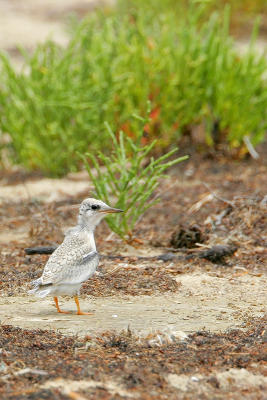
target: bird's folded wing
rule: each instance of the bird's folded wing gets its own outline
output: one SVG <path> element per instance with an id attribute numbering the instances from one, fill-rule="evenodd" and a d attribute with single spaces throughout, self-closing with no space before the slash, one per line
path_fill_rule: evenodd
<path id="1" fill-rule="evenodd" d="M 66 251 L 63 245 L 59 246 L 49 259 L 44 269 L 42 276 L 42 284 L 50 284 L 48 283 L 57 284 L 63 282 L 78 283 L 84 280 L 81 278 L 90 272 L 90 264 L 92 264 L 92 268 L 95 268 L 95 263 L 97 266 L 99 257 L 96 251 L 88 251 L 88 246 L 82 246 Z"/>
<path id="2" fill-rule="evenodd" d="M 82 262 L 81 260 L 80 264 L 84 264 L 89 262 L 93 260 L 98 254 L 97 251 L 93 251 L 89 252 L 88 254 L 85 254 L 82 258 Z"/>

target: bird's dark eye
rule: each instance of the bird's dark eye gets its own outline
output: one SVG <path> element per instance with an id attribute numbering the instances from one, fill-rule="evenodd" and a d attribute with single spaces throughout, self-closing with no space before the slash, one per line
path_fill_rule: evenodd
<path id="1" fill-rule="evenodd" d="M 100 206 L 98 205 L 92 205 L 91 208 L 92 210 L 96 210 L 100 209 Z"/>

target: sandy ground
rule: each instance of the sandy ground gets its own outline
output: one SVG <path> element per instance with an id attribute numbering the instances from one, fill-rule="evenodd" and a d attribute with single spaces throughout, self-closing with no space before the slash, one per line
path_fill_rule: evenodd
<path id="1" fill-rule="evenodd" d="M 136 233 L 142 243 L 134 245 L 124 244 L 111 234 L 104 222 L 96 229 L 96 242 L 100 254 L 125 256 L 117 259 L 102 258 L 97 275 L 83 284 L 80 300 L 82 310 L 94 313 L 88 316 L 76 316 L 74 300 L 60 297 L 61 308 L 71 314 L 58 314 L 51 298 L 40 299 L 27 295 L 30 282 L 40 276 L 48 256 L 44 255 L 25 256 L 24 247 L 60 243 L 63 237 L 62 231 L 75 223 L 77 211 L 68 211 L 68 206 L 79 202 L 89 194 L 90 187 L 86 173 L 71 174 L 62 180 L 52 180 L 29 176 L 19 169 L 0 176 L 0 221 L 2 228 L 0 234 L 0 343 L 2 361 L 0 361 L 0 397 L 11 400 L 58 399 L 93 400 L 150 399 L 170 400 L 203 399 L 262 400 L 267 387 L 264 348 L 266 333 L 264 318 L 267 303 L 266 250 L 266 168 L 262 158 L 241 163 L 230 162 L 198 161 L 196 155 L 184 166 L 171 171 L 168 179 L 161 183 L 162 201 L 147 212 L 138 225 Z M 156 256 L 167 251 L 172 232 L 177 230 L 181 223 L 186 227 L 197 224 L 206 236 L 204 244 L 227 243 L 230 238 L 239 249 L 224 262 L 216 264 L 204 259 L 184 258 L 190 253 L 191 248 L 176 252 L 180 258 L 175 261 L 143 260 L 136 256 Z M 233 202 L 233 209 L 211 194 L 211 190 L 218 196 Z M 210 189 L 202 184 L 208 182 Z"/>
<path id="2" fill-rule="evenodd" d="M 36 201 L 49 202 L 58 201 L 66 198 L 74 193 L 78 195 L 85 192 L 89 193 L 92 189 L 92 186 L 89 182 L 88 175 L 86 174 L 87 177 L 83 180 L 76 181 L 71 179 L 66 178 L 58 179 L 54 179 L 44 178 L 37 181 L 31 182 L 20 183 L 12 186 L 8 185 L 4 186 L 0 186 L 0 204 L 4 201 L 8 200 L 12 201 L 16 199 L 20 199 L 22 201 L 31 199 L 35 199 Z"/>
<path id="3" fill-rule="evenodd" d="M 170 295 L 117 297 L 99 298 L 90 298 L 83 296 L 81 300 L 82 310 L 93 312 L 93 316 L 80 316 L 68 314 L 58 314 L 53 306 L 51 298 L 39 299 L 28 297 L 0 297 L 0 318 L 3 324 L 10 324 L 24 328 L 54 329 L 62 333 L 71 334 L 85 335 L 108 330 L 115 330 L 120 331 L 129 327 L 140 334 L 147 334 L 153 330 L 166 331 L 183 331 L 187 333 L 204 329 L 215 332 L 221 331 L 230 328 L 244 327 L 245 322 L 251 318 L 263 316 L 267 299 L 267 279 L 263 276 L 243 275 L 230 278 L 212 274 L 195 273 L 183 275 L 177 279 L 181 285 L 178 292 Z M 73 300 L 59 299 L 63 310 L 75 312 L 76 308 Z"/>
<path id="4" fill-rule="evenodd" d="M 25 328 L 55 329 L 61 332 L 80 335 L 113 329 L 120 331 L 128 326 L 144 334 L 152 330 L 169 330 L 191 332 L 203 329 L 214 331 L 221 331 L 230 328 L 242 327 L 249 318 L 263 316 L 267 302 L 267 285 L 265 274 L 253 271 L 249 272 L 237 265 L 231 270 L 223 269 L 213 270 L 209 272 L 197 271 L 176 276 L 175 279 L 180 286 L 176 292 L 162 295 L 142 296 L 114 296 L 97 298 L 82 294 L 81 304 L 84 311 L 93 311 L 94 316 L 58 315 L 50 298 L 44 299 L 31 298 L 27 294 L 27 282 L 25 282 L 25 290 L 21 288 L 17 297 L 6 297 L 2 291 L 0 317 L 2 322 Z M 32 181 L 27 181 L 23 184 L 13 185 L 3 185 L 0 189 L 0 198 L 12 201 L 11 193 L 23 202 L 29 198 L 38 201 L 59 201 L 63 199 L 68 199 L 70 192 L 72 196 L 80 196 L 88 191 L 89 186 L 86 173 L 78 173 L 64 179 L 43 179 Z M 8 253 L 10 242 L 17 243 L 27 243 L 31 227 L 31 223 L 28 216 L 21 215 L 19 223 L 12 229 L 12 223 L 16 218 L 5 219 L 11 230 L 1 231 L 0 240 L 4 252 Z M 120 250 L 120 254 L 127 256 L 139 255 L 154 256 L 160 254 L 163 250 L 151 247 L 137 248 L 126 246 Z M 72 300 L 61 299 L 62 309 L 74 311 L 76 306 Z M 172 268 L 172 262 L 163 264 L 167 271 Z M 41 223 L 36 213 L 35 224 Z M 122 262 L 119 266 L 123 269 L 125 266 Z M 195 185 L 200 184 L 196 180 Z"/>

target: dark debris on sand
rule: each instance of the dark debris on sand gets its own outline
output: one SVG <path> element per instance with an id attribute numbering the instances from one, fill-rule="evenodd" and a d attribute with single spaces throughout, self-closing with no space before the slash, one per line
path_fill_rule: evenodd
<path id="1" fill-rule="evenodd" d="M 234 330 L 227 333 L 213 334 L 206 331 L 196 332 L 183 341 L 171 334 L 167 339 L 159 333 L 140 338 L 129 330 L 118 334 L 107 332 L 93 338 L 88 336 L 83 338 L 67 337 L 51 331 L 24 330 L 3 324 L 0 329 L 1 364 L 0 379 L 0 398 L 16 400 L 27 399 L 118 399 L 132 396 L 143 399 L 197 399 L 201 398 L 254 399 L 261 399 L 264 393 L 264 385 L 256 384 L 249 389 L 230 382 L 226 393 L 221 385 L 218 373 L 232 369 L 245 369 L 254 375 L 264 374 L 267 358 L 265 338 L 266 330 L 264 319 L 251 321 L 246 331 Z M 47 383 L 59 378 L 72 381 L 94 381 L 97 385 L 83 391 L 80 398 L 77 392 L 72 394 L 60 386 L 48 389 Z M 193 389 L 189 387 L 186 393 L 172 386 L 168 380 L 169 373 L 186 377 L 203 376 Z M 106 381 L 115 383 L 119 389 L 110 389 Z M 120 395 L 120 389 L 125 391 L 129 394 L 125 397 Z M 27 368 L 29 372 L 19 373 Z"/>
<path id="2" fill-rule="evenodd" d="M 186 166 L 178 166 L 170 171 L 170 177 L 159 186 L 161 201 L 147 212 L 136 227 L 135 235 L 142 243 L 133 243 L 136 248 L 136 254 L 143 254 L 147 256 L 163 254 L 163 256 L 146 261 L 134 256 L 133 247 L 128 258 L 120 259 L 120 254 L 127 254 L 127 246 L 115 237 L 106 241 L 109 231 L 105 222 L 96 229 L 96 240 L 99 253 L 111 255 L 114 259 L 102 259 L 99 269 L 100 274 L 85 284 L 84 293 L 90 292 L 94 296 L 125 294 L 136 295 L 179 290 L 179 285 L 175 282 L 176 275 L 197 270 L 210 271 L 220 268 L 235 267 L 253 273 L 262 273 L 266 268 L 267 237 L 266 233 L 267 219 L 265 195 L 266 179 L 266 167 L 263 162 L 253 160 L 237 163 L 226 160 L 215 161 L 196 158 L 187 162 Z M 72 197 L 66 200 L 49 203 L 42 203 L 35 200 L 20 202 L 4 202 L 0 210 L 0 221 L 2 232 L 15 233 L 25 228 L 25 239 L 18 241 L 10 241 L 4 245 L 0 253 L 1 274 L 0 279 L 2 291 L 11 296 L 15 293 L 25 292 L 25 283 L 39 277 L 49 255 L 25 255 L 24 248 L 38 246 L 54 246 L 62 241 L 64 228 L 75 225 L 77 214 L 64 206 L 80 202 L 84 198 Z M 212 255 L 210 250 L 221 246 L 238 250 L 230 252 Z M 171 238 L 176 240 L 175 244 L 184 247 L 176 249 L 174 257 L 169 247 Z"/>
<path id="3" fill-rule="evenodd" d="M 267 390 L 261 380 L 266 372 L 266 331 L 264 319 L 258 319 L 243 327 L 246 331 L 235 330 L 227 333 L 213 334 L 204 331 L 195 333 L 183 342 L 174 335 L 167 337 L 158 333 L 146 338 L 139 338 L 129 331 L 119 334 L 108 332 L 95 338 L 67 337 L 52 331 L 24 330 L 5 325 L 0 326 L 0 398 L 10 400 L 70 400 L 92 399 L 111 400 L 134 398 L 145 400 L 239 399 L 262 400 Z M 102 259 L 99 268 L 100 273 L 84 284 L 82 292 L 96 297 L 127 295 L 152 295 L 179 290 L 179 285 L 176 280 L 179 274 L 197 271 L 216 273 L 231 277 L 237 267 L 243 273 L 261 276 L 266 270 L 266 167 L 261 160 L 236 163 L 225 159 L 211 160 L 196 157 L 191 158 L 187 163 L 171 170 L 169 177 L 159 187 L 161 202 L 146 212 L 133 233 L 143 244 L 133 243 L 138 254 L 152 255 L 165 254 L 161 259 L 140 260 L 132 254 L 124 258 Z M 83 198 L 74 196 L 65 201 L 57 201 L 47 204 L 33 200 L 25 201 L 3 201 L 0 211 L 1 236 L 8 234 L 10 238 L 1 246 L 0 259 L 0 282 L 2 295 L 13 296 L 27 291 L 27 283 L 39 277 L 49 255 L 25 255 L 24 248 L 38 246 L 54 246 L 63 240 L 62 227 L 75 225 L 76 215 L 62 206 L 81 202 Z M 112 256 L 126 254 L 130 250 L 119 239 L 105 240 L 110 232 L 104 222 L 97 228 L 96 237 L 98 252 Z M 245 379 L 237 382 L 232 378 L 227 380 L 227 388 L 223 386 L 218 374 L 232 369 L 252 374 L 253 382 L 247 385 Z M 58 379 L 73 381 L 92 381 L 92 386 L 86 389 L 50 387 L 45 384 Z M 198 257 L 203 253 L 209 256 L 209 250 L 217 246 L 230 246 L 235 252 L 221 253 L 222 257 L 209 259 Z M 186 391 L 174 387 L 167 379 L 170 374 L 188 379 L 190 383 Z M 179 227 L 183 227 L 184 233 L 178 236 L 179 249 L 169 249 L 173 232 L 179 232 Z M 193 225 L 199 227 L 201 235 L 197 232 L 187 235 Z M 23 239 L 9 239 L 19 232 L 24 233 Z"/>

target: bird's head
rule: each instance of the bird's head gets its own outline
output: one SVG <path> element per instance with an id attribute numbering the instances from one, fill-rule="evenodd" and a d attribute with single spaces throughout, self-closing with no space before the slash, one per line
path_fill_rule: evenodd
<path id="1" fill-rule="evenodd" d="M 87 198 L 80 204 L 78 222 L 82 226 L 86 227 L 91 230 L 95 228 L 98 224 L 107 214 L 123 212 L 123 210 L 111 207 L 104 203 L 103 201 L 92 198 Z"/>

